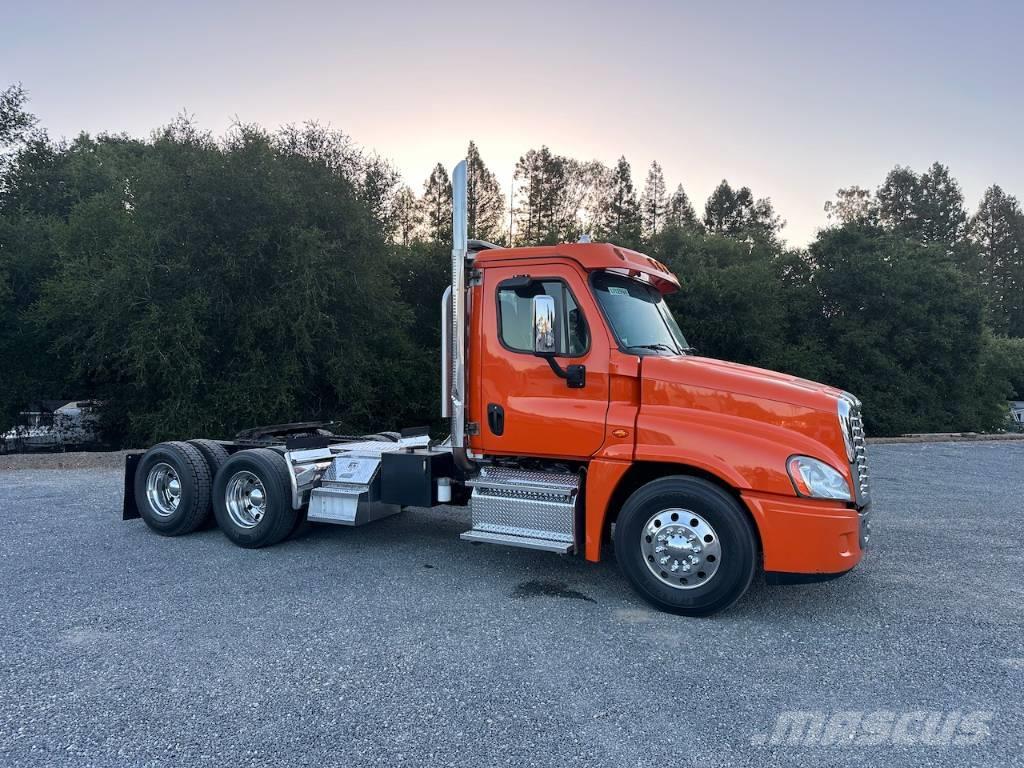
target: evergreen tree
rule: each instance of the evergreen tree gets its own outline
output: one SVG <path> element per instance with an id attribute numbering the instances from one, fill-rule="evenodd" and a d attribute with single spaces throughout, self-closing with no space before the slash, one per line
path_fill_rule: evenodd
<path id="1" fill-rule="evenodd" d="M 662 168 L 655 160 L 651 165 L 647 176 L 641 201 L 641 208 L 643 220 L 643 233 L 646 238 L 653 237 L 664 226 L 669 202 Z"/>
<path id="2" fill-rule="evenodd" d="M 539 150 L 529 149 L 517 162 L 514 179 L 518 183 L 515 214 L 516 228 L 516 245 L 534 245 L 549 240 L 554 224 L 555 201 L 559 186 L 564 180 L 564 161 L 552 153 L 545 145 Z"/>
<path id="3" fill-rule="evenodd" d="M 920 177 L 918 186 L 919 199 L 915 201 L 916 218 L 919 223 L 919 236 L 922 242 L 955 245 L 961 242 L 966 235 L 968 218 L 961 189 L 958 183 L 951 175 L 947 167 L 936 162 Z"/>
<path id="4" fill-rule="evenodd" d="M 445 243 L 450 241 L 452 236 L 452 185 L 447 171 L 443 165 L 438 163 L 434 168 L 424 185 L 424 194 L 420 201 L 422 222 L 425 229 L 425 235 L 428 240 L 437 243 Z"/>
<path id="5" fill-rule="evenodd" d="M 907 167 L 896 166 L 887 176 L 876 195 L 880 223 L 887 229 L 916 239 L 920 238 L 921 228 L 919 217 L 921 193 L 921 180 L 913 170 Z"/>
<path id="6" fill-rule="evenodd" d="M 982 288 L 986 294 L 989 323 L 996 333 L 1024 337 L 1024 215 L 1016 198 L 1007 194 L 996 184 L 985 191 L 977 212 L 970 222 L 970 233 L 973 241 L 980 252 Z"/>
<path id="7" fill-rule="evenodd" d="M 730 236 L 751 236 L 764 239 L 772 239 L 784 224 L 775 213 L 771 201 L 765 198 L 755 200 L 749 187 L 743 187 L 735 191 L 724 179 L 708 199 L 705 209 L 704 223 L 709 231 Z"/>
<path id="8" fill-rule="evenodd" d="M 384 224 L 385 232 L 392 237 L 396 226 L 395 215 L 396 196 L 400 175 L 388 162 L 378 157 L 372 157 L 364 162 L 360 171 L 362 178 L 358 194 L 375 217 Z"/>
<path id="9" fill-rule="evenodd" d="M 505 215 L 505 199 L 495 176 L 485 165 L 474 142 L 470 141 L 467 151 L 467 221 L 469 237 L 489 241 L 496 241 L 500 239 Z"/>
<path id="10" fill-rule="evenodd" d="M 422 220 L 422 212 L 413 192 L 407 185 L 401 185 L 394 195 L 392 206 L 393 237 L 396 242 L 404 246 L 409 246 L 419 230 Z"/>
<path id="11" fill-rule="evenodd" d="M 620 157 L 616 165 L 605 177 L 601 195 L 598 223 L 598 233 L 602 239 L 629 247 L 638 247 L 641 234 L 641 215 L 631 177 L 631 167 L 624 157 Z"/>
<path id="12" fill-rule="evenodd" d="M 581 212 L 593 189 L 597 165 L 593 163 L 583 163 L 554 154 L 545 145 L 539 150 L 530 150 L 518 159 L 515 172 L 517 187 L 515 199 L 515 245 L 547 244 L 575 240 L 582 231 Z"/>
<path id="13" fill-rule="evenodd" d="M 671 226 L 690 231 L 702 231 L 702 226 L 690 200 L 682 185 L 680 183 L 669 199 L 666 210 L 665 226 Z"/>

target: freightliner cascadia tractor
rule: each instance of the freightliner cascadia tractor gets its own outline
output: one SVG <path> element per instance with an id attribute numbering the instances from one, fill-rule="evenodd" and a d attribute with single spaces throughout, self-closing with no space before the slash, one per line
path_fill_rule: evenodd
<path id="1" fill-rule="evenodd" d="M 778 373 L 701 357 L 688 344 L 663 299 L 680 285 L 666 266 L 642 254 L 604 242 L 507 249 L 467 238 L 465 162 L 454 168 L 452 280 L 442 299 L 441 406 L 452 432 L 444 441 L 432 441 L 423 429 L 356 437 L 333 434 L 328 424 L 304 423 L 248 430 L 231 441 L 166 442 L 127 458 L 124 518 L 142 517 L 153 530 L 168 536 L 190 533 L 213 517 L 225 536 L 244 548 L 264 547 L 283 541 L 305 520 L 353 526 L 367 524 L 411 506 L 468 505 L 471 528 L 460 535 L 464 540 L 547 551 L 597 562 L 611 545 L 622 571 L 640 595 L 663 610 L 696 617 L 725 609 L 742 596 L 760 567 L 771 584 L 836 578 L 859 564 L 869 535 L 869 483 L 860 401 L 842 390 Z"/>

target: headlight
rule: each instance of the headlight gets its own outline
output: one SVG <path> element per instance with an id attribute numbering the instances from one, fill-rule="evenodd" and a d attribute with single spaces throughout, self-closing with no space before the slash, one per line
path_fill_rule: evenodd
<path id="1" fill-rule="evenodd" d="M 853 463 L 855 459 L 855 450 L 853 434 L 853 427 L 852 414 L 853 404 L 845 394 L 837 400 L 837 410 L 840 427 L 843 437 L 846 451 L 849 463 Z"/>
<path id="2" fill-rule="evenodd" d="M 787 467 L 789 475 L 798 494 L 804 497 L 834 499 L 848 501 L 853 500 L 846 480 L 841 473 L 829 465 L 819 460 L 804 456 L 794 456 L 789 459 Z"/>

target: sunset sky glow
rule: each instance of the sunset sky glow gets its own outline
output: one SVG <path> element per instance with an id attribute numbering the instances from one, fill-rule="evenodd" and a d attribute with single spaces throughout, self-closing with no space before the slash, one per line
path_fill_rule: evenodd
<path id="1" fill-rule="evenodd" d="M 722 177 L 770 198 L 788 224 L 782 234 L 793 245 L 804 245 L 825 221 L 822 205 L 841 185 L 875 187 L 897 162 L 921 170 L 938 159 L 960 180 L 971 210 L 991 182 L 1024 198 L 1024 162 L 1019 151 L 1024 128 L 1024 2 L 738 2 L 730 4 L 670 2 L 387 2 L 43 2 L 13 2 L 0 13 L 0 88 L 19 80 L 31 94 L 30 108 L 53 136 L 105 131 L 144 136 L 185 109 L 203 126 L 221 133 L 236 119 L 272 126 L 313 119 L 343 130 L 364 147 L 391 159 L 417 192 L 436 161 L 452 167 L 472 138 L 507 190 L 517 157 L 544 143 L 560 154 L 612 163 L 624 153 L 639 188 L 652 159 L 661 162 L 671 189 L 680 181 L 699 207 Z"/>

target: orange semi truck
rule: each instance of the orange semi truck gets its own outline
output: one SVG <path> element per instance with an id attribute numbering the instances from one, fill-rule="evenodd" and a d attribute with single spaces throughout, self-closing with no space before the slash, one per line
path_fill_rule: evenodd
<path id="1" fill-rule="evenodd" d="M 598 242 L 509 249 L 467 239 L 465 162 L 454 168 L 452 282 L 442 299 L 442 415 L 450 420 L 451 436 L 433 443 L 423 429 L 363 436 L 337 436 L 327 424 L 303 423 L 246 430 L 231 441 L 168 442 L 127 457 L 123 518 L 141 518 L 159 534 L 178 535 L 194 531 L 212 517 L 230 540 L 246 548 L 280 543 L 304 520 L 358 526 L 400 512 L 406 506 L 467 505 L 472 526 L 460 536 L 465 540 L 578 555 L 597 563 L 610 542 L 622 571 L 640 595 L 663 610 L 696 617 L 726 609 L 743 595 L 759 567 L 773 584 L 837 578 L 859 564 L 869 537 L 869 482 L 860 401 L 842 390 L 778 373 L 702 357 L 688 344 L 663 299 L 680 285 L 667 266 L 638 252 Z"/>

